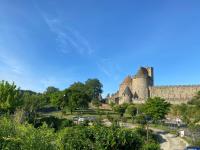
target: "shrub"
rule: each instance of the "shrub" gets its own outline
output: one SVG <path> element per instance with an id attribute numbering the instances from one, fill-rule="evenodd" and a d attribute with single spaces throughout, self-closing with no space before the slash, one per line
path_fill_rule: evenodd
<path id="1" fill-rule="evenodd" d="M 39 127 L 44 123 L 45 123 L 49 126 L 47 127 L 54 128 L 56 131 L 65 127 L 70 127 L 74 125 L 73 121 L 72 120 L 62 119 L 57 118 L 53 116 L 49 116 L 51 117 L 45 117 L 40 119 L 35 122 L 37 122 L 35 126 L 35 127 Z"/>

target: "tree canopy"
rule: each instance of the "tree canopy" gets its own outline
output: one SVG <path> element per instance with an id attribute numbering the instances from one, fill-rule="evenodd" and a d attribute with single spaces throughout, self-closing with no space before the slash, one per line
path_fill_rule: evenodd
<path id="1" fill-rule="evenodd" d="M 45 92 L 47 94 L 49 94 L 54 93 L 59 91 L 59 89 L 53 86 L 49 86 L 49 88 L 48 86 Z"/>
<path id="2" fill-rule="evenodd" d="M 196 95 L 192 98 L 193 99 L 189 101 L 188 104 L 198 106 L 200 109 L 200 91 L 198 91 Z"/>
<path id="3" fill-rule="evenodd" d="M 65 90 L 64 95 L 64 103 L 63 101 L 64 106 L 65 106 L 70 109 L 71 113 L 76 109 L 79 108 L 79 109 L 86 108 L 88 107 L 88 103 L 91 101 L 89 96 L 86 91 L 87 90 L 84 84 L 80 82 L 78 82 L 73 84 L 69 87 L 69 88 Z"/>
<path id="4" fill-rule="evenodd" d="M 102 88 L 103 86 L 101 82 L 97 79 L 88 79 L 85 83 L 85 85 L 87 89 L 87 93 L 90 97 L 92 99 L 98 99 L 100 94 L 103 92 Z"/>
<path id="5" fill-rule="evenodd" d="M 132 119 L 136 116 L 137 112 L 137 110 L 136 106 L 132 104 L 133 105 L 129 105 L 126 110 L 126 111 L 132 118 Z"/>
<path id="6" fill-rule="evenodd" d="M 5 81 L 0 81 L 0 109 L 3 110 L 7 110 L 14 111 L 16 107 L 20 106 L 22 103 L 21 94 L 19 90 L 19 88 L 17 88 L 17 87 L 14 83 L 10 84 L 9 82 Z"/>
<path id="7" fill-rule="evenodd" d="M 150 98 L 145 102 L 144 109 L 145 114 L 153 119 L 153 121 L 157 121 L 165 118 L 165 116 L 170 110 L 170 105 L 171 107 L 170 103 L 166 102 L 163 98 L 157 97 L 153 97 L 155 98 Z"/>

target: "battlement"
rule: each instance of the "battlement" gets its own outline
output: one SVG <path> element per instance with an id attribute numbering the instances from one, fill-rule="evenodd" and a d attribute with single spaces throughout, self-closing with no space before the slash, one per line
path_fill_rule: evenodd
<path id="1" fill-rule="evenodd" d="M 150 88 L 170 88 L 168 87 L 175 88 L 188 87 L 200 87 L 200 84 L 195 85 L 191 84 L 192 85 L 162 85 L 150 86 Z"/>

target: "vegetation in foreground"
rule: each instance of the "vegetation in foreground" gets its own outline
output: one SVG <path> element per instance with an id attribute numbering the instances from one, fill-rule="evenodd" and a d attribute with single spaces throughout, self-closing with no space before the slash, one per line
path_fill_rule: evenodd
<path id="1" fill-rule="evenodd" d="M 199 130 L 200 112 L 199 106 L 200 102 L 200 92 L 187 104 L 177 105 L 171 105 L 161 98 L 157 97 L 148 99 L 145 104 L 138 105 L 132 104 L 127 104 L 119 105 L 111 104 L 112 110 L 102 110 L 98 108 L 101 106 L 100 95 L 102 92 L 102 85 L 98 79 L 88 79 L 85 83 L 77 82 L 73 84 L 68 88 L 61 91 L 54 87 L 48 87 L 44 93 L 38 93 L 31 91 L 20 90 L 16 85 L 3 81 L 0 82 L 0 148 L 3 149 L 143 149 L 156 150 L 160 148 L 155 137 L 148 128 L 150 123 L 160 124 L 166 115 L 172 115 L 180 118 L 187 126 L 190 133 L 189 137 L 192 145 L 200 145 L 200 134 Z M 95 109 L 91 109 L 90 115 L 98 116 L 98 119 L 106 118 L 113 123 L 113 127 L 107 127 L 100 125 L 100 120 L 95 123 L 91 126 L 88 126 L 88 122 L 81 125 L 75 125 L 72 120 L 66 119 L 70 116 L 79 115 L 84 115 L 88 110 L 90 104 L 94 105 Z M 140 129 L 129 130 L 117 127 L 119 122 L 126 122 L 128 120 L 133 123 L 141 124 L 142 125 Z M 48 113 L 48 108 L 53 108 L 58 113 L 62 115 L 58 118 Z"/>
<path id="2" fill-rule="evenodd" d="M 98 121 L 93 123 L 90 127 L 87 122 L 79 125 L 75 125 L 72 120 L 70 120 L 63 118 L 59 118 L 52 116 L 44 116 L 39 112 L 48 113 L 49 106 L 55 109 L 56 111 L 64 113 L 69 111 L 72 114 L 78 111 L 81 112 L 89 107 L 90 102 L 98 108 L 101 105 L 99 96 L 102 91 L 102 84 L 96 79 L 90 79 L 83 83 L 79 82 L 75 83 L 68 88 L 62 91 L 54 87 L 48 87 L 44 93 L 37 93 L 30 91 L 21 90 L 14 85 L 4 81 L 0 82 L 0 149 L 6 149 L 10 150 L 14 149 L 27 150 L 27 149 L 34 150 L 45 150 L 49 149 L 74 150 L 82 149 L 91 150 L 100 149 L 104 150 L 109 149 L 113 150 L 117 149 L 150 150 L 150 149 L 155 150 L 159 149 L 159 145 L 155 136 L 150 131 L 148 142 L 146 138 L 146 132 L 144 128 L 130 129 L 125 129 L 114 124 L 110 127 L 105 127 Z"/>
<path id="3" fill-rule="evenodd" d="M 87 126 L 78 125 L 78 126 L 65 127 L 55 132 L 54 128 L 49 128 L 46 123 L 37 128 L 34 128 L 33 125 L 27 123 L 21 124 L 15 121 L 9 117 L 0 117 L 0 149 L 18 150 L 28 150 L 26 149 L 33 150 L 67 150 L 100 150 L 98 149 L 107 150 L 119 150 L 124 149 L 131 150 L 129 149 L 136 150 L 146 150 L 150 149 L 155 150 L 159 149 L 159 145 L 154 134 L 150 133 L 150 139 L 148 143 L 146 141 L 146 132 L 143 128 L 131 129 L 126 129 L 115 126 L 107 127 L 101 125 Z"/>

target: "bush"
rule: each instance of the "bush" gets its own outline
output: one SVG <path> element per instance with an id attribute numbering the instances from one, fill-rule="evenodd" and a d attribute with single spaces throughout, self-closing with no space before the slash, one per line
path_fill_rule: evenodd
<path id="1" fill-rule="evenodd" d="M 145 139 L 146 135 L 144 129 L 134 129 L 136 130 L 128 129 L 124 129 L 119 127 L 91 126 L 76 126 L 64 128 L 56 132 L 51 128 L 49 128 L 46 123 L 36 129 L 30 124 L 19 124 L 8 118 L 4 117 L 0 119 L 0 149 L 14 150 L 19 150 L 23 149 L 34 150 L 36 149 L 41 150 L 55 150 L 59 149 L 66 150 L 64 149 L 71 150 L 127 150 L 131 149 L 132 150 L 144 149 L 145 150 L 149 149 L 153 149 L 159 148 L 154 139 L 151 135 L 151 132 L 149 132 L 150 142 L 152 143 L 145 144 Z"/>
<path id="2" fill-rule="evenodd" d="M 1 118 L 0 119 L 0 149 L 15 150 L 27 150 L 25 149 L 33 150 L 38 149 L 49 150 L 53 150 L 57 148 L 54 141 L 57 138 L 53 131 L 53 129 L 48 128 L 47 125 L 44 125 L 37 129 L 32 126 L 33 125 L 27 124 L 19 124 L 5 117 Z"/>
<path id="3" fill-rule="evenodd" d="M 53 116 L 49 116 L 51 117 L 45 117 L 37 120 L 36 122 L 37 122 L 35 126 L 36 128 L 39 127 L 44 123 L 45 123 L 49 126 L 47 127 L 54 128 L 56 131 L 61 129 L 65 127 L 70 127 L 74 125 L 73 121 L 72 120 L 62 119 L 57 118 Z"/>
<path id="4" fill-rule="evenodd" d="M 143 147 L 142 149 L 145 150 L 160 150 L 160 145 L 156 143 L 146 143 Z"/>

